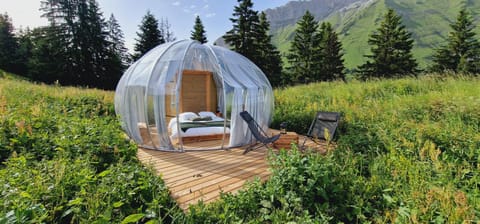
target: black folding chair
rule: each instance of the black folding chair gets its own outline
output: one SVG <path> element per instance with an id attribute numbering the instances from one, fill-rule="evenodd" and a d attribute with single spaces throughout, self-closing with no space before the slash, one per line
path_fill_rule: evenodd
<path id="1" fill-rule="evenodd" d="M 260 148 L 260 147 L 264 146 L 268 148 L 268 144 L 272 143 L 279 139 L 280 135 L 280 134 L 272 136 L 273 137 L 268 137 L 268 135 L 259 125 L 247 111 L 244 111 L 240 113 L 240 115 L 245 122 L 247 123 L 250 130 L 252 134 L 255 138 L 261 145 L 257 147 L 253 148 L 256 144 L 253 145 L 246 148 L 243 154 L 245 154 L 249 152 L 250 151 Z"/>
<path id="2" fill-rule="evenodd" d="M 318 139 L 323 139 L 328 141 L 332 140 L 335 134 L 340 118 L 340 113 L 336 112 L 318 112 L 312 122 L 302 145 L 303 149 L 308 137 L 315 143 L 319 144 Z M 329 131 L 327 136 L 326 131 Z"/>

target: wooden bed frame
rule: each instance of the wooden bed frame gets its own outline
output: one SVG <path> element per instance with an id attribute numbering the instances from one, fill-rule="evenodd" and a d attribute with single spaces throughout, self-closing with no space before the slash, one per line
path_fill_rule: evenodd
<path id="1" fill-rule="evenodd" d="M 185 143 L 192 143 L 196 142 L 207 141 L 222 140 L 223 136 L 223 134 L 210 134 L 212 135 L 192 136 L 188 136 L 182 137 L 182 142 Z M 145 124 L 139 124 L 138 127 L 139 128 L 142 139 L 146 139 L 145 140 L 149 138 Z M 155 132 L 151 134 L 152 140 L 156 142 L 155 136 L 156 138 L 155 127 L 151 129 Z M 178 137 L 171 142 L 174 144 L 179 144 Z M 225 137 L 227 138 L 231 135 L 229 133 L 225 133 Z M 150 142 L 146 142 L 146 144 L 152 144 L 152 141 L 148 141 Z"/>
<path id="2" fill-rule="evenodd" d="M 192 136 L 182 137 L 182 141 L 185 145 L 185 143 L 189 143 L 205 141 L 222 140 L 223 136 L 223 134 L 212 134 L 212 135 L 194 136 Z M 176 144 L 178 144 L 179 143 L 178 138 L 176 140 L 171 143 Z M 229 133 L 226 133 L 225 136 L 227 138 L 229 137 Z"/>
<path id="3" fill-rule="evenodd" d="M 208 71 L 194 70 L 183 70 L 183 74 L 180 93 L 179 108 L 180 113 L 187 111 L 210 111 L 215 112 L 217 108 L 217 95 L 215 83 L 212 72 Z M 222 140 L 224 134 L 212 134 L 210 135 L 196 136 L 182 137 L 182 143 L 190 143 L 206 141 Z M 169 96 L 165 98 L 166 117 L 170 119 L 176 117 L 176 108 L 172 107 L 172 100 Z M 145 126 L 139 126 L 143 140 L 148 138 L 148 134 Z M 177 138 L 172 141 L 173 144 L 179 144 L 178 138 Z M 228 138 L 230 136 L 227 132 L 224 137 Z"/>
<path id="4" fill-rule="evenodd" d="M 209 71 L 193 70 L 183 70 L 183 75 L 182 79 L 179 110 L 180 112 L 193 111 L 208 111 L 215 112 L 217 108 L 217 98 L 215 82 L 213 78 L 213 73 Z M 182 143 L 189 143 L 205 141 L 221 140 L 223 138 L 223 134 L 213 134 L 209 135 L 197 136 L 182 137 Z M 171 115 L 175 116 L 176 112 L 167 110 L 167 115 Z M 178 138 L 171 143 L 178 144 Z M 229 134 L 225 134 L 226 137 L 229 137 Z"/>

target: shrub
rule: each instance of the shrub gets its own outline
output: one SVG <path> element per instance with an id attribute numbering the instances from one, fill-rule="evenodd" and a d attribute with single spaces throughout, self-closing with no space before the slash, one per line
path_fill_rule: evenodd
<path id="1" fill-rule="evenodd" d="M 480 222 L 480 198 L 478 189 L 480 152 L 479 85 L 479 79 L 474 77 L 447 77 L 425 76 L 419 78 L 343 83 L 320 83 L 294 87 L 275 91 L 276 100 L 273 127 L 277 127 L 283 121 L 289 122 L 287 129 L 302 134 L 306 132 L 311 121 L 317 111 L 341 111 L 341 121 L 336 138 L 337 148 L 333 153 L 322 156 L 310 153 L 302 154 L 296 151 L 284 152 L 272 156 L 272 176 L 264 184 L 257 182 L 235 196 L 226 194 L 220 202 L 205 206 L 192 207 L 190 219 L 211 222 L 338 222 L 383 223 L 472 222 Z"/>

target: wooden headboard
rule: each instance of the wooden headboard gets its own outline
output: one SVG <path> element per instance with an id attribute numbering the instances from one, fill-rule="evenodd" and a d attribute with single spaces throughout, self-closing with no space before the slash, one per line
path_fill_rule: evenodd
<path id="1" fill-rule="evenodd" d="M 217 108 L 217 94 L 216 87 L 215 83 L 213 79 L 213 73 L 209 71 L 191 70 L 184 70 L 183 72 L 181 90 L 180 89 L 179 109 L 180 113 L 185 112 L 189 112 L 210 111 L 215 112 Z M 165 99 L 167 116 L 171 117 L 175 116 L 176 112 L 170 105 L 171 101 L 170 96 Z"/>

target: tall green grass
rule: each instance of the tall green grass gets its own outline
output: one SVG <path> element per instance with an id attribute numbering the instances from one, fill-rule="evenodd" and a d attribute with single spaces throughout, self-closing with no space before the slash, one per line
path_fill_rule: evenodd
<path id="1" fill-rule="evenodd" d="M 136 148 L 123 134 L 113 108 L 113 93 L 104 91 L 41 85 L 36 85 L 23 81 L 16 80 L 14 75 L 6 74 L 0 81 L 0 223 L 124 223 L 145 222 L 149 220 L 171 222 L 184 215 L 169 194 L 168 190 L 163 182 L 155 173 L 141 165 L 136 158 Z"/>
<path id="2" fill-rule="evenodd" d="M 46 222 L 51 223 L 128 223 L 143 222 L 156 223 L 165 222 L 188 223 L 285 223 L 290 221 L 300 223 L 443 223 L 480 222 L 480 79 L 476 77 L 437 74 L 414 78 L 345 83 L 341 82 L 321 83 L 275 90 L 275 112 L 272 126 L 276 129 L 283 120 L 288 122 L 288 130 L 304 134 L 317 111 L 337 111 L 341 113 L 341 122 L 335 139 L 337 148 L 325 155 L 295 150 L 272 153 L 269 157 L 272 175 L 266 183 L 255 181 L 237 195 L 225 194 L 217 203 L 193 205 L 185 215 L 170 197 L 164 182 L 150 170 L 142 166 L 135 157 L 136 147 L 126 139 L 114 114 L 112 92 L 54 86 L 36 85 L 23 81 L 0 78 L 0 198 L 0 223 Z"/>
<path id="3" fill-rule="evenodd" d="M 480 116 L 480 78 L 465 76 L 428 75 L 420 78 L 343 83 L 339 82 L 314 84 L 275 90 L 275 112 L 273 126 L 277 127 L 283 121 L 289 122 L 287 129 L 304 134 L 317 111 L 338 111 L 343 115 L 336 139 L 338 148 L 324 156 L 315 153 L 283 152 L 271 155 L 272 173 L 270 180 L 263 184 L 257 182 L 237 196 L 226 195 L 221 202 L 205 207 L 195 207 L 192 213 L 205 222 L 283 222 L 292 221 L 302 223 L 394 223 L 443 223 L 480 222 Z"/>

